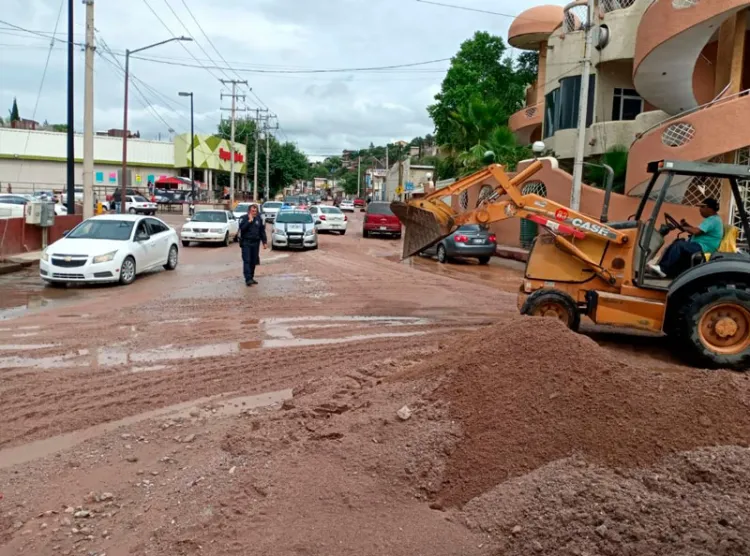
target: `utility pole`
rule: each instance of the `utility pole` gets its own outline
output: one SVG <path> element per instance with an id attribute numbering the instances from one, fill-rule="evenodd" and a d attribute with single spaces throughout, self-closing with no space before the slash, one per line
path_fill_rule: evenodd
<path id="1" fill-rule="evenodd" d="M 93 175 L 94 171 L 94 69 L 95 44 L 94 23 L 94 0 L 82 0 L 86 7 L 86 36 L 85 59 L 84 116 L 83 165 L 83 218 L 88 219 L 94 215 Z"/>
<path id="2" fill-rule="evenodd" d="M 236 95 L 236 86 L 239 84 L 247 85 L 247 81 L 231 80 L 221 80 L 222 84 L 231 84 L 232 88 L 231 96 L 222 94 L 221 97 L 230 96 L 231 100 L 230 155 L 230 209 L 234 208 L 235 194 L 235 136 L 236 114 L 236 102 L 237 98 L 245 99 L 245 95 Z"/>
<path id="3" fill-rule="evenodd" d="M 386 190 L 389 171 L 389 153 L 388 144 L 386 144 L 385 161 L 385 168 L 386 170 L 385 179 L 382 185 L 381 192 L 381 201 L 386 201 Z"/>
<path id="4" fill-rule="evenodd" d="M 188 96 L 190 97 L 191 125 L 190 137 L 191 159 L 189 173 L 191 184 L 191 202 L 195 205 L 196 197 L 195 193 L 194 150 L 195 139 L 194 126 L 194 96 L 193 92 L 179 92 L 178 95 L 183 97 Z"/>
<path id="5" fill-rule="evenodd" d="M 261 112 L 267 113 L 269 109 L 256 109 L 255 127 L 254 132 L 255 146 L 253 172 L 253 199 L 257 201 L 258 197 L 258 178 L 259 174 L 258 169 L 258 156 L 260 133 Z M 263 118 L 267 118 L 266 114 Z"/>
<path id="6" fill-rule="evenodd" d="M 74 139 L 74 0 L 68 0 L 68 41 L 67 60 L 68 64 L 67 71 L 67 160 L 66 173 L 67 189 L 66 202 L 68 214 L 75 214 L 75 162 Z"/>
<path id="7" fill-rule="evenodd" d="M 357 193 L 357 198 L 361 198 L 360 192 L 361 174 L 361 156 L 358 156 L 358 172 Z"/>
<path id="8" fill-rule="evenodd" d="M 266 119 L 265 129 L 266 141 L 266 172 L 265 193 L 264 197 L 267 201 L 269 199 L 270 191 L 270 130 L 272 129 L 277 130 L 279 127 L 277 122 L 272 128 L 269 124 L 270 117 L 277 117 L 274 115 L 269 115 Z"/>
<path id="9" fill-rule="evenodd" d="M 585 143 L 587 123 L 588 107 L 589 85 L 591 66 L 591 55 L 593 39 L 593 20 L 595 11 L 594 0 L 588 0 L 587 9 L 587 17 L 585 33 L 585 45 L 581 80 L 576 148 L 574 161 L 573 178 L 570 205 L 571 209 L 578 211 L 580 207 L 584 162 Z"/>

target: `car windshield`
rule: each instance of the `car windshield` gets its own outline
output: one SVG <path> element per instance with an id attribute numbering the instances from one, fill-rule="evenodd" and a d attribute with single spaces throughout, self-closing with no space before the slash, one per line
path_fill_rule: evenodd
<path id="1" fill-rule="evenodd" d="M 285 203 L 290 204 L 300 204 L 301 201 L 299 197 L 288 197 L 286 198 L 285 199 Z"/>
<path id="2" fill-rule="evenodd" d="M 134 196 L 133 198 L 135 202 L 149 202 L 144 197 L 140 196 Z"/>
<path id="3" fill-rule="evenodd" d="M 125 241 L 129 239 L 134 225 L 134 221 L 101 219 L 103 220 L 90 219 L 82 223 L 69 233 L 66 237 L 73 239 L 91 239 L 114 240 Z"/>
<path id="4" fill-rule="evenodd" d="M 227 222 L 227 216 L 225 212 L 213 211 L 203 211 L 195 214 L 191 221 L 196 222 L 224 223 Z"/>
<path id="5" fill-rule="evenodd" d="M 238 204 L 235 208 L 233 212 L 238 213 L 247 213 L 251 205 L 248 203 L 241 203 L 243 204 Z"/>
<path id="6" fill-rule="evenodd" d="M 276 220 L 277 223 L 290 223 L 301 224 L 312 223 L 313 221 L 312 215 L 310 213 L 300 212 L 283 212 L 285 213 L 280 213 Z"/>
<path id="7" fill-rule="evenodd" d="M 367 212 L 371 214 L 389 215 L 393 215 L 393 214 L 388 203 L 371 203 L 368 207 Z"/>
<path id="8" fill-rule="evenodd" d="M 268 202 L 263 205 L 264 210 L 265 209 L 270 209 L 279 208 L 283 205 L 282 204 L 281 202 Z"/>
<path id="9" fill-rule="evenodd" d="M 321 209 L 322 213 L 327 214 L 342 214 L 342 213 L 339 208 L 333 207 L 321 207 Z"/>
<path id="10" fill-rule="evenodd" d="M 468 225 L 464 225 L 460 227 L 455 231 L 457 232 L 474 232 L 487 231 L 483 227 L 477 224 L 470 224 Z"/>

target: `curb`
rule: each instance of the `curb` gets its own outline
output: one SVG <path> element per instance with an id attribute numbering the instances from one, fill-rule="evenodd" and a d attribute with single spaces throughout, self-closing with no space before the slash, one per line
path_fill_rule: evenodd
<path id="1" fill-rule="evenodd" d="M 529 257 L 529 251 L 521 248 L 516 247 L 504 246 L 496 246 L 496 256 L 502 258 L 514 260 L 522 262 L 527 262 Z"/>
<path id="2" fill-rule="evenodd" d="M 0 275 L 11 274 L 9 273 L 17 272 L 29 267 L 34 263 L 30 262 L 0 262 Z"/>

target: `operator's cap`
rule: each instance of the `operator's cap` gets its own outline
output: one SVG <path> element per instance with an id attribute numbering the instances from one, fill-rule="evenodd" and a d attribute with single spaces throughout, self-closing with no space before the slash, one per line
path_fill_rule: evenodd
<path id="1" fill-rule="evenodd" d="M 709 197 L 709 198 L 704 199 L 702 206 L 704 206 L 718 212 L 719 210 L 719 204 L 717 200 Z"/>

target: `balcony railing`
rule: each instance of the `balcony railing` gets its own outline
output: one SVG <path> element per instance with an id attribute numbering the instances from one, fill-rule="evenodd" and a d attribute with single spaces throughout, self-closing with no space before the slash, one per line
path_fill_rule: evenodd
<path id="1" fill-rule="evenodd" d="M 563 25 L 563 29 L 566 34 L 585 30 L 589 23 L 588 4 L 586 0 L 577 0 L 565 6 L 564 10 Z"/>

